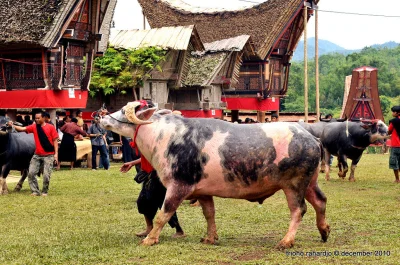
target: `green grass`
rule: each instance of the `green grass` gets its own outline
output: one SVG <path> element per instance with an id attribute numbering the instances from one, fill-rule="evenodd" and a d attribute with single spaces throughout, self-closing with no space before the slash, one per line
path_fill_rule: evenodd
<path id="1" fill-rule="evenodd" d="M 265 201 L 262 205 L 241 200 L 225 199 L 216 198 L 216 222 L 220 239 L 217 245 L 202 245 L 199 240 L 206 234 L 206 224 L 200 207 L 190 207 L 186 201 L 178 210 L 178 217 L 188 237 L 181 239 L 170 238 L 174 231 L 167 225 L 161 233 L 160 244 L 152 247 L 139 246 L 140 240 L 134 233 L 144 229 L 144 217 L 137 212 L 136 199 L 141 187 L 133 181 L 133 173 L 123 174 L 118 172 L 120 164 L 112 164 L 111 171 L 81 169 L 53 172 L 48 197 L 30 197 L 27 182 L 20 193 L 11 192 L 16 183 L 9 183 L 10 195 L 1 196 L 0 222 L 2 226 L 0 237 L 0 264 L 223 264 L 398 264 L 400 259 L 400 210 L 400 184 L 394 184 L 393 172 L 388 169 L 388 155 L 364 154 L 356 171 L 356 182 L 340 181 L 337 176 L 337 168 L 333 168 L 332 180 L 328 183 L 324 179 L 324 175 L 320 174 L 319 185 L 328 198 L 327 211 L 327 218 L 331 228 L 331 235 L 326 244 L 321 242 L 319 233 L 315 225 L 315 213 L 310 204 L 297 233 L 295 245 L 289 252 L 306 254 L 313 251 L 341 252 L 348 251 L 390 251 L 390 256 L 356 257 L 341 256 L 329 257 L 290 257 L 287 252 L 279 252 L 273 248 L 284 236 L 288 228 L 290 218 L 286 200 L 281 191 Z"/>

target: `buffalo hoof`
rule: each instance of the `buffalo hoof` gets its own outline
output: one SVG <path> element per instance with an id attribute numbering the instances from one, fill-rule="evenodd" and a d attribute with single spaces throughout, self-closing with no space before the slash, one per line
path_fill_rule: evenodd
<path id="1" fill-rule="evenodd" d="M 350 183 L 351 182 L 355 182 L 355 178 L 349 178 Z"/>
<path id="2" fill-rule="evenodd" d="M 330 231 L 330 227 L 328 224 L 325 229 L 321 229 L 319 230 L 321 235 L 322 240 L 323 242 L 327 242 L 328 236 L 329 238 Z"/>
<path id="3" fill-rule="evenodd" d="M 0 195 L 7 195 L 8 194 L 8 190 L 2 190 L 1 192 L 0 190 Z"/>
<path id="4" fill-rule="evenodd" d="M 17 192 L 21 191 L 22 187 L 22 186 L 18 184 L 18 185 L 15 186 L 14 191 Z"/>
<path id="5" fill-rule="evenodd" d="M 291 248 L 294 246 L 294 241 L 291 241 L 287 242 L 283 240 L 281 240 L 276 246 L 275 248 L 280 251 L 282 251 L 286 249 Z"/>
<path id="6" fill-rule="evenodd" d="M 147 237 L 141 241 L 141 245 L 146 246 L 150 246 L 154 245 L 158 243 L 158 239 L 154 238 L 151 238 Z"/>
<path id="7" fill-rule="evenodd" d="M 330 179 L 330 177 L 329 176 L 325 176 L 326 181 L 329 181 Z"/>
<path id="8" fill-rule="evenodd" d="M 206 244 L 214 245 L 215 243 L 215 238 L 210 238 L 206 237 L 208 238 L 202 238 L 200 241 L 201 243 Z"/>

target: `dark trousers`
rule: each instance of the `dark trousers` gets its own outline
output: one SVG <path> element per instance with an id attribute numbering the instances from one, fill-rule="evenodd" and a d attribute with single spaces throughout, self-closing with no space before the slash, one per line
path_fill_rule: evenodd
<path id="1" fill-rule="evenodd" d="M 96 160 L 97 152 L 100 151 L 100 158 L 102 161 L 103 165 L 105 169 L 109 169 L 109 163 L 107 151 L 106 145 L 96 146 L 97 145 L 92 145 L 92 169 L 96 169 Z"/>
<path id="2" fill-rule="evenodd" d="M 158 177 L 156 171 L 152 171 L 151 173 L 146 173 L 148 176 L 144 181 L 142 185 L 142 189 L 137 200 L 138 211 L 149 219 L 153 220 L 156 214 L 158 209 L 161 209 L 165 198 L 166 192 L 166 188 L 163 186 Z M 171 227 L 181 229 L 176 212 L 175 212 L 168 222 Z"/>

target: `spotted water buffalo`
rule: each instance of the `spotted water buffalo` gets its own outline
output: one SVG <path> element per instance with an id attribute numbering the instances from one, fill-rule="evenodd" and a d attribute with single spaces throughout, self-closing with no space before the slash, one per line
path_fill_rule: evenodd
<path id="1" fill-rule="evenodd" d="M 323 241 L 327 240 L 330 230 L 325 218 L 326 198 L 317 183 L 322 147 L 318 140 L 296 123 L 276 123 L 243 125 L 230 123 L 221 120 L 196 118 L 190 119 L 175 115 L 160 115 L 152 108 L 138 110 L 140 102 L 130 102 L 120 111 L 104 116 L 100 122 L 106 129 L 133 138 L 141 153 L 157 171 L 161 181 L 167 189 L 166 197 L 161 210 L 158 214 L 155 227 L 142 242 L 143 246 L 158 243 L 161 230 L 184 199 L 198 199 L 202 207 L 207 223 L 207 235 L 201 242 L 212 244 L 218 239 L 215 222 L 215 212 L 213 196 L 243 199 L 260 203 L 282 189 L 286 196 L 291 215 L 291 220 L 288 232 L 277 246 L 278 250 L 293 247 L 296 232 L 306 209 L 305 198 L 313 206 L 316 212 L 317 225 Z"/>
<path id="2" fill-rule="evenodd" d="M 22 187 L 23 183 L 27 176 L 30 161 L 34 153 L 35 149 L 35 144 L 33 134 L 19 133 L 12 133 L 6 130 L 5 125 L 5 119 L 1 117 L 0 122 L 1 129 L 0 132 L 0 167 L 1 171 L 0 178 L 0 194 L 8 194 L 8 189 L 6 179 L 11 169 L 21 171 L 21 177 L 18 183 L 15 188 L 16 191 L 19 191 Z"/>
<path id="3" fill-rule="evenodd" d="M 328 160 L 331 154 L 338 157 L 339 167 L 339 177 L 344 179 L 348 171 L 348 165 L 346 161 L 347 157 L 352 160 L 351 171 L 349 178 L 350 181 L 355 181 L 354 174 L 355 169 L 361 157 L 364 150 L 372 143 L 378 141 L 382 143 L 387 137 L 388 127 L 380 120 L 375 120 L 370 122 L 349 122 L 349 121 L 337 123 L 329 123 L 325 126 L 320 139 L 324 147 L 325 153 L 325 167 L 326 179 L 330 180 L 329 171 L 329 165 Z"/>

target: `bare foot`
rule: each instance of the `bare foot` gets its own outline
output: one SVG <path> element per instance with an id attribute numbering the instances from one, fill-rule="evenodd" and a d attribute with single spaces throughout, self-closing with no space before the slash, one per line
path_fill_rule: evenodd
<path id="1" fill-rule="evenodd" d="M 175 238 L 182 238 L 187 236 L 183 233 L 185 232 L 176 232 L 175 234 L 170 237 Z"/>
<path id="2" fill-rule="evenodd" d="M 395 180 L 394 183 L 400 183 L 400 178 L 399 180 Z"/>
<path id="3" fill-rule="evenodd" d="M 147 230 L 146 230 L 138 233 L 136 233 L 136 236 L 141 237 L 145 237 L 146 236 L 151 232 Z"/>

